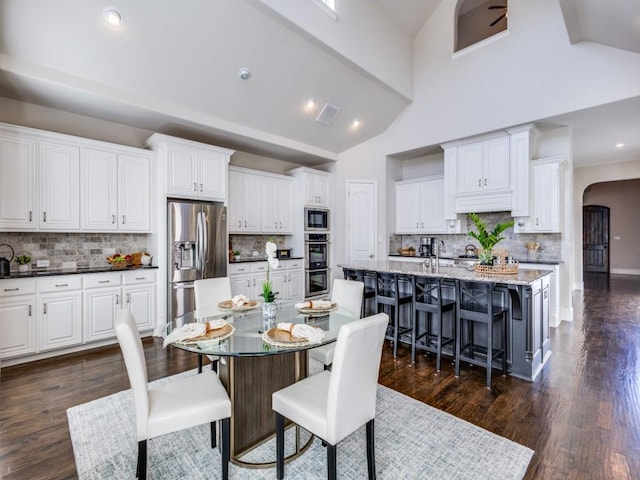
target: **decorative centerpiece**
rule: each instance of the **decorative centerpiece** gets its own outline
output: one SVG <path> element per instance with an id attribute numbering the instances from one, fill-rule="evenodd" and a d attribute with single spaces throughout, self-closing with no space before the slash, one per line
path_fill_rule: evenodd
<path id="1" fill-rule="evenodd" d="M 270 239 L 265 246 L 265 251 L 267 258 L 267 268 L 266 279 L 262 284 L 262 292 L 261 296 L 264 298 L 263 309 L 263 326 L 265 331 L 274 326 L 275 319 L 275 314 L 276 310 L 274 301 L 278 292 L 273 292 L 273 285 L 270 278 L 270 270 L 279 268 L 279 261 L 276 256 L 277 245 Z"/>
<path id="2" fill-rule="evenodd" d="M 23 254 L 15 257 L 14 260 L 18 265 L 18 272 L 22 273 L 27 272 L 28 272 L 29 268 L 29 265 L 31 261 L 31 257 L 27 254 Z"/>
<path id="3" fill-rule="evenodd" d="M 494 248 L 499 242 L 505 238 L 502 234 L 504 231 L 514 225 L 514 221 L 505 222 L 496 224 L 493 230 L 489 231 L 485 222 L 476 213 L 469 213 L 468 216 L 474 223 L 477 229 L 477 232 L 472 231 L 467 234 L 479 242 L 482 248 L 478 255 L 480 263 L 474 266 L 475 272 L 486 273 L 509 274 L 517 273 L 518 269 L 518 264 L 510 260 L 506 251 L 501 251 L 494 263 Z"/>

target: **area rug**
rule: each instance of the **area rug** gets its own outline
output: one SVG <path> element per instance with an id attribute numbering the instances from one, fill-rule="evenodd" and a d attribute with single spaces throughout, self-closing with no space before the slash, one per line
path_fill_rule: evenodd
<path id="1" fill-rule="evenodd" d="M 377 479 L 463 479 L 467 480 L 494 479 L 522 479 L 533 454 L 532 450 L 380 385 L 377 394 L 377 409 L 375 423 L 376 461 Z M 79 480 L 135 478 L 137 448 L 135 439 L 134 412 L 131 391 L 127 390 L 66 410 Z M 148 445 L 148 479 L 220 479 L 220 455 L 218 449 L 211 449 L 208 425 L 149 440 Z M 338 477 L 342 479 L 367 479 L 364 427 L 338 444 Z M 326 479 L 326 450 L 315 438 L 309 450 L 285 466 L 285 479 Z M 276 479 L 275 468 L 249 469 L 230 464 L 230 479 Z M 275 456 L 275 444 L 270 442 L 259 447 L 258 456 Z M 172 379 L 166 378 L 152 383 L 156 385 Z M 187 372 L 179 375 L 191 375 L 195 372 Z"/>

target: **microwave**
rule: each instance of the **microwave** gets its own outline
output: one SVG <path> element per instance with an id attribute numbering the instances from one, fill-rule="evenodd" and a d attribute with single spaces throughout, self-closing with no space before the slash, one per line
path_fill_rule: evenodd
<path id="1" fill-rule="evenodd" d="M 305 221 L 305 231 L 329 231 L 329 210 L 327 209 L 309 207 L 304 209 Z"/>

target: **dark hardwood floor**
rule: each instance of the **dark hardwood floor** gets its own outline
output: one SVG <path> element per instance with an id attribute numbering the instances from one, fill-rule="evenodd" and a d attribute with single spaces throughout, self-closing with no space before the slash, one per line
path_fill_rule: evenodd
<path id="1" fill-rule="evenodd" d="M 535 453 L 525 479 L 638 479 L 640 475 L 640 277 L 592 275 L 585 278 L 585 292 L 574 297 L 575 321 L 552 330 L 553 355 L 535 382 L 531 383 L 496 374 L 492 390 L 485 389 L 483 369 L 468 367 L 462 369 L 460 378 L 454 378 L 452 364 L 444 361 L 441 374 L 434 371 L 434 356 L 421 356 L 414 367 L 409 364 L 409 348 L 401 348 L 397 359 L 393 359 L 390 344 L 385 344 L 380 376 L 381 383 L 533 449 Z M 20 366 L 3 368 L 0 383 L 0 477 L 4 479 L 57 479 L 76 478 L 74 461 L 65 409 L 130 387 L 118 348 L 117 346 Z M 195 356 L 173 349 L 163 350 L 160 340 L 144 340 L 150 381 L 196 367 Z"/>

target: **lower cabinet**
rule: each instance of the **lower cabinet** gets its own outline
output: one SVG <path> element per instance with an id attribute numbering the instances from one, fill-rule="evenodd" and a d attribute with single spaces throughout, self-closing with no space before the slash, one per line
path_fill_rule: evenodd
<path id="1" fill-rule="evenodd" d="M 244 295 L 253 300 L 257 299 L 261 299 L 260 295 L 262 292 L 262 284 L 267 278 L 267 262 L 248 262 L 239 264 L 231 264 L 228 269 L 231 285 L 232 295 Z M 269 271 L 269 277 L 272 283 L 272 290 L 277 293 L 276 299 L 281 300 L 292 300 L 297 301 L 303 299 L 303 277 L 302 260 L 281 260 L 279 269 Z"/>
<path id="2" fill-rule="evenodd" d="M 111 340 L 115 338 L 114 322 L 119 311 L 124 308 L 131 309 L 140 331 L 150 331 L 155 327 L 156 311 L 156 271 L 147 269 L 112 272 L 50 276 L 34 278 L 0 280 L 0 358 L 22 358 L 16 363 L 29 360 L 29 356 L 36 358 L 55 355 L 55 351 L 71 347 L 79 347 L 95 341 Z M 39 353 L 46 355 L 35 357 Z"/>
<path id="3" fill-rule="evenodd" d="M 31 354 L 37 352 L 36 325 L 36 288 L 35 279 L 11 279 L 0 282 L 0 357 L 7 358 Z"/>

